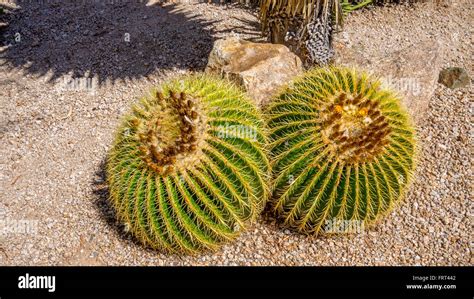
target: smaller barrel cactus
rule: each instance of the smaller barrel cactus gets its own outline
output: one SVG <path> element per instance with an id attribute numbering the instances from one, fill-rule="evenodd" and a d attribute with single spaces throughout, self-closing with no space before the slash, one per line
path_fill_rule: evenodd
<path id="1" fill-rule="evenodd" d="M 208 249 L 215 249 L 225 242 L 231 240 L 262 211 L 268 191 L 267 184 L 268 162 L 264 149 L 263 121 L 257 109 L 244 95 L 242 91 L 227 81 L 203 75 L 193 75 L 168 82 L 141 101 L 125 119 L 119 130 L 108 160 L 107 175 L 111 198 L 119 219 L 127 225 L 132 233 L 144 243 L 156 248 L 174 252 L 194 253 Z"/>
<path id="2" fill-rule="evenodd" d="M 394 92 L 382 89 L 380 82 L 354 70 L 345 68 L 325 68 L 312 70 L 298 79 L 279 96 L 268 108 L 267 117 L 273 177 L 273 193 L 271 204 L 277 215 L 289 226 L 303 233 L 336 232 L 348 231 L 348 221 L 359 221 L 361 226 L 372 223 L 389 210 L 400 200 L 412 175 L 415 162 L 415 136 L 409 117 L 400 104 L 400 100 Z M 345 226 L 341 228 L 335 228 L 333 224 Z"/>

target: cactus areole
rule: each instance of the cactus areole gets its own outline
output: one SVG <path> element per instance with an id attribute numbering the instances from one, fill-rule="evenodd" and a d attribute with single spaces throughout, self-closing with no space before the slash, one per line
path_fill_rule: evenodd
<path id="1" fill-rule="evenodd" d="M 128 226 L 132 234 L 151 247 L 173 252 L 195 253 L 208 249 L 217 249 L 221 244 L 233 239 L 262 211 L 267 195 L 267 177 L 269 165 L 264 149 L 263 120 L 257 109 L 239 88 L 226 81 L 203 75 L 195 75 L 168 82 L 143 99 L 123 121 L 108 159 L 107 174 L 111 198 L 119 219 Z M 254 134 L 240 134 L 250 131 Z"/>
<path id="2" fill-rule="evenodd" d="M 141 144 L 139 148 L 141 152 L 141 156 L 146 165 L 160 175 L 165 176 L 178 171 L 183 171 L 190 165 L 197 162 L 202 151 L 198 151 L 198 145 L 204 141 L 205 129 L 206 125 L 205 116 L 198 106 L 200 102 L 190 97 L 184 92 L 177 94 L 172 91 L 166 99 L 161 91 L 157 91 L 155 97 L 158 104 L 150 109 L 150 119 L 143 120 L 136 118 L 132 120 L 132 125 L 135 125 L 137 129 L 137 135 Z M 142 126 L 140 122 L 144 122 Z"/>
<path id="3" fill-rule="evenodd" d="M 312 70 L 298 79 L 281 94 L 268 109 L 266 118 L 269 129 L 269 137 L 273 177 L 273 194 L 271 202 L 274 212 L 289 226 L 305 233 L 319 233 L 348 232 L 345 228 L 335 228 L 329 224 L 335 223 L 346 224 L 351 221 L 359 223 L 359 227 L 373 223 L 400 201 L 413 172 L 415 161 L 415 141 L 414 132 L 408 115 L 401 105 L 400 100 L 395 92 L 381 88 L 381 83 L 365 74 L 347 68 L 324 68 Z"/>
<path id="4" fill-rule="evenodd" d="M 330 104 L 323 108 L 320 113 L 321 121 L 321 138 L 331 151 L 331 156 L 347 163 L 355 163 L 369 161 L 375 157 L 389 142 L 389 136 L 391 129 L 386 118 L 378 109 L 379 103 L 365 98 L 360 94 L 354 96 L 343 91 L 329 101 Z"/>

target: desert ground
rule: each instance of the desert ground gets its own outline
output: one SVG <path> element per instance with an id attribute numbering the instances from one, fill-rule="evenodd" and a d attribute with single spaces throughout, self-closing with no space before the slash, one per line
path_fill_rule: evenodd
<path id="1" fill-rule="evenodd" d="M 0 218 L 13 225 L 22 224 L 27 228 L 0 233 L 0 265 L 472 265 L 471 133 L 473 86 L 452 90 L 438 84 L 424 120 L 417 128 L 421 149 L 415 180 L 402 204 L 379 223 L 360 234 L 310 237 L 281 228 L 271 216 L 265 215 L 236 241 L 215 252 L 192 256 L 169 255 L 146 248 L 127 233 L 121 223 L 117 223 L 110 205 L 104 175 L 104 164 L 120 119 L 133 103 L 151 87 L 177 74 L 204 70 L 214 41 L 231 35 L 262 42 L 256 12 L 236 5 L 212 5 L 191 1 L 163 6 L 136 1 L 80 1 L 26 1 L 20 6 L 9 0 L 8 25 L 3 30 L 0 65 Z M 459 66 L 474 74 L 473 39 L 474 2 L 441 6 L 430 3 L 376 7 L 357 11 L 347 16 L 340 36 L 363 49 L 366 56 L 377 55 L 410 45 L 421 39 L 439 40 L 444 46 L 442 67 Z"/>

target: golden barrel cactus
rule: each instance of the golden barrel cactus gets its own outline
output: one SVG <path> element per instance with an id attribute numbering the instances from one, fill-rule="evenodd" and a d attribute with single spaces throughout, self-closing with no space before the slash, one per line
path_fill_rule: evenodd
<path id="1" fill-rule="evenodd" d="M 242 91 L 227 81 L 203 75 L 193 75 L 168 82 L 140 101 L 126 117 L 118 131 L 115 142 L 109 156 L 107 167 L 107 176 L 110 192 L 110 196 L 119 218 L 138 239 L 154 248 L 175 252 L 193 253 L 209 249 L 215 249 L 225 242 L 234 239 L 263 209 L 267 195 L 268 160 L 264 151 L 265 137 L 263 133 L 264 124 L 259 112 Z"/>
<path id="2" fill-rule="evenodd" d="M 401 106 L 399 97 L 392 91 L 381 88 L 380 81 L 370 78 L 367 74 L 346 68 L 323 68 L 310 71 L 290 85 L 268 108 L 266 115 L 269 133 L 270 158 L 273 176 L 271 205 L 276 214 L 289 226 L 301 232 L 314 234 L 324 232 L 328 223 L 343 223 L 349 221 L 360 221 L 362 225 L 371 223 L 378 219 L 400 201 L 414 170 L 416 149 L 414 131 L 408 115 Z"/>

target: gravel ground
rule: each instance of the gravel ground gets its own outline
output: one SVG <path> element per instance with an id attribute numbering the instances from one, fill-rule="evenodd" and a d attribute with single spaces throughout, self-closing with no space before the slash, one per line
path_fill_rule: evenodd
<path id="1" fill-rule="evenodd" d="M 211 6 L 204 4 L 180 4 L 163 8 L 119 1 L 96 7 L 47 1 L 40 6 L 14 10 L 3 39 L 5 46 L 0 55 L 0 217 L 12 224 L 22 220 L 29 230 L 4 232 L 0 237 L 0 264 L 5 265 L 472 265 L 470 208 L 471 151 L 470 132 L 473 86 L 454 91 L 438 85 L 425 121 L 419 128 L 419 138 L 423 146 L 416 180 L 402 205 L 377 225 L 361 234 L 313 238 L 297 234 L 278 227 L 271 217 L 265 216 L 237 240 L 216 253 L 193 256 L 167 255 L 144 248 L 123 231 L 123 227 L 115 222 L 113 212 L 107 204 L 107 189 L 104 183 L 103 164 L 119 119 L 133 102 L 151 86 L 177 73 L 204 69 L 213 39 L 238 33 L 246 38 L 258 39 L 255 14 L 237 7 Z M 462 66 L 473 76 L 472 22 L 474 8 L 472 4 L 437 7 L 431 4 L 417 4 L 413 6 L 379 7 L 354 13 L 346 19 L 345 32 L 351 43 L 361 44 L 368 55 L 381 55 L 388 50 L 409 45 L 420 38 L 440 39 L 445 46 L 443 66 Z M 84 83 L 84 79 L 67 84 L 72 76 L 89 76 L 95 80 Z M 125 33 L 130 33 L 130 42 L 124 41 Z M 17 31 L 21 37 L 21 42 L 14 41 Z"/>

